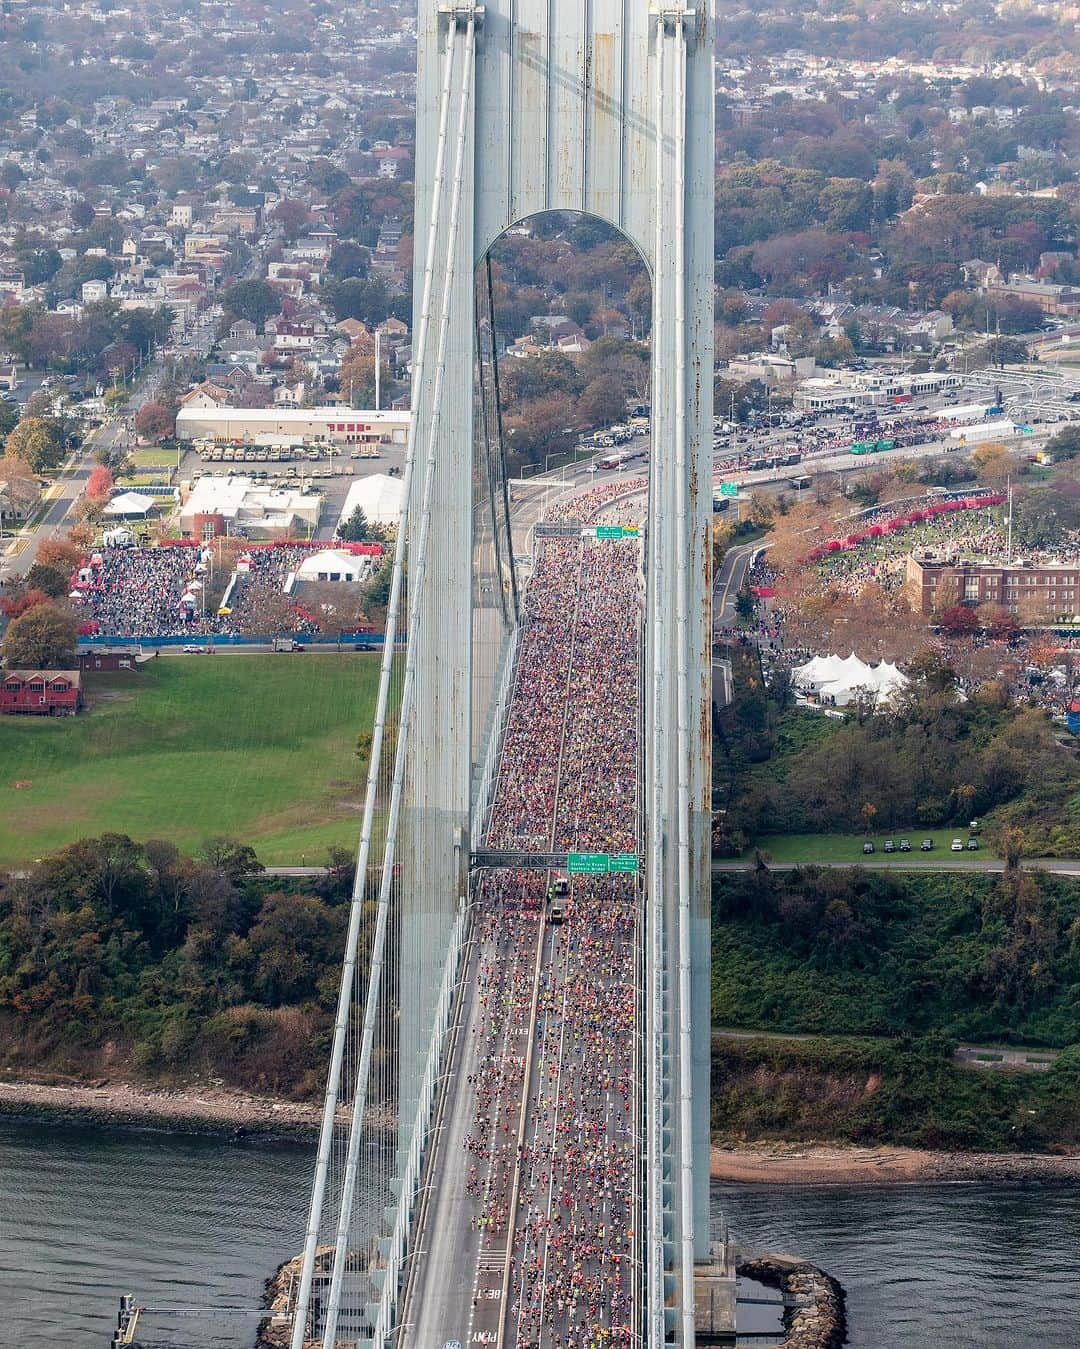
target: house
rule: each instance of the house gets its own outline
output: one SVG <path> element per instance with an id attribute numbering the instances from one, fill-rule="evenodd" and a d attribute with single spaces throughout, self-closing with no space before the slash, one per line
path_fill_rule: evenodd
<path id="1" fill-rule="evenodd" d="M 254 343 L 257 336 L 257 327 L 252 321 L 245 319 L 237 319 L 231 324 L 228 333 L 230 343 Z"/>
<path id="2" fill-rule="evenodd" d="M 15 669 L 5 671 L 0 686 L 0 715 L 75 715 L 82 707 L 81 676 L 79 670 L 24 670 Z"/>
<path id="3" fill-rule="evenodd" d="M 225 389 L 210 383 L 204 382 L 183 396 L 180 401 L 183 408 L 203 409 L 229 406 L 231 399 L 229 392 Z"/>
<path id="4" fill-rule="evenodd" d="M 126 647 L 110 648 L 93 647 L 80 649 L 76 654 L 81 672 L 96 671 L 136 671 L 144 664 L 156 657 L 157 652 L 144 652 L 139 648 Z"/>

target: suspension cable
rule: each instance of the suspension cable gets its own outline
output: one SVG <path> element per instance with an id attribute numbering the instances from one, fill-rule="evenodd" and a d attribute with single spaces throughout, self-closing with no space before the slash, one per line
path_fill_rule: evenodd
<path id="1" fill-rule="evenodd" d="M 450 218 L 446 247 L 445 278 L 439 327 L 431 421 L 426 450 L 419 537 L 409 596 L 409 637 L 380 888 L 376 940 L 369 980 L 368 1008 L 372 1021 L 365 1020 L 335 1247 L 335 1254 L 324 1333 L 324 1349 L 334 1349 L 340 1307 L 366 1097 L 366 1079 L 372 1053 L 377 984 L 381 977 L 386 921 L 389 912 L 397 838 L 408 753 L 408 730 L 413 718 L 420 611 L 424 600 L 424 584 L 433 501 L 438 431 L 441 419 L 446 357 L 456 259 L 465 152 L 468 135 L 467 119 L 475 42 L 475 22 L 471 17 L 466 29 Z M 456 23 L 451 30 L 451 49 L 456 43 Z"/>
<path id="2" fill-rule="evenodd" d="M 363 909 L 387 716 L 404 566 L 406 529 L 401 521 L 396 542 L 374 728 L 366 788 L 362 832 L 355 875 L 334 1034 L 298 1296 L 290 1349 L 304 1349 L 319 1233 L 321 1225 L 352 1000 L 352 992 Z M 425 360 L 438 221 L 444 176 L 450 96 L 456 44 L 453 32 L 445 55 L 435 173 L 427 247 L 423 302 L 417 337 L 414 383 L 418 388 Z M 406 502 L 410 495 L 415 459 L 417 426 L 414 413 L 410 428 L 403 479 L 403 494 Z M 385 915 L 379 915 L 385 933 Z"/>

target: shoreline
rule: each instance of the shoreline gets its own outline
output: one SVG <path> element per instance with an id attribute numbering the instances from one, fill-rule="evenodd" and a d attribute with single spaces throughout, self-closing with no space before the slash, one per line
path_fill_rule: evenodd
<path id="1" fill-rule="evenodd" d="M 41 1082 L 14 1076 L 0 1079 L 0 1119 L 96 1125 L 101 1127 L 221 1138 L 228 1141 L 311 1142 L 317 1138 L 322 1112 L 319 1104 L 299 1103 L 221 1087 L 156 1087 L 126 1083 Z M 710 1181 L 734 1184 L 770 1184 L 801 1187 L 970 1183 L 992 1181 L 1054 1181 L 1080 1184 L 1080 1152 L 1071 1155 L 987 1153 L 926 1150 L 894 1146 L 863 1146 L 840 1143 L 767 1142 L 714 1144 L 711 1150 Z"/>
<path id="2" fill-rule="evenodd" d="M 1080 1154 L 1057 1156 L 1048 1154 L 955 1152 L 923 1150 L 893 1146 L 866 1146 L 820 1143 L 799 1144 L 780 1142 L 712 1145 L 710 1175 L 712 1182 L 809 1186 L 893 1185 L 971 1183 L 991 1181 L 1066 1181 L 1080 1184 Z"/>
<path id="3" fill-rule="evenodd" d="M 219 1087 L 155 1087 L 125 1083 L 48 1083 L 13 1077 L 0 1080 L 0 1119 L 47 1120 L 51 1122 L 89 1124 L 126 1129 L 155 1130 L 178 1134 L 213 1136 L 234 1140 L 286 1141 L 307 1142 L 317 1137 L 322 1112 L 321 1106 L 287 1101 Z"/>

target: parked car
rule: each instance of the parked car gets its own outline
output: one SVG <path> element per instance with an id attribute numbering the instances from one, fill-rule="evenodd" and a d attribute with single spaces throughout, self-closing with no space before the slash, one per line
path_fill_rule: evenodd
<path id="1" fill-rule="evenodd" d="M 969 837 L 967 845 L 968 850 L 978 850 L 980 845 L 978 839 L 974 837 Z"/>
<path id="2" fill-rule="evenodd" d="M 954 838 L 951 843 L 951 851 L 958 852 L 962 852 L 964 849 L 963 841 L 959 838 Z"/>
<path id="3" fill-rule="evenodd" d="M 893 839 L 885 840 L 884 847 L 884 851 L 887 853 L 892 853 L 896 851 L 896 845 Z"/>
<path id="4" fill-rule="evenodd" d="M 900 852 L 911 852 L 911 846 L 909 840 L 901 838 L 899 846 Z"/>
<path id="5" fill-rule="evenodd" d="M 928 838 L 923 840 L 920 846 L 921 851 L 926 852 L 932 851 L 935 845 L 933 839 Z"/>
<path id="6" fill-rule="evenodd" d="M 863 844 L 863 854 L 873 854 L 875 850 L 875 844 L 871 841 Z"/>

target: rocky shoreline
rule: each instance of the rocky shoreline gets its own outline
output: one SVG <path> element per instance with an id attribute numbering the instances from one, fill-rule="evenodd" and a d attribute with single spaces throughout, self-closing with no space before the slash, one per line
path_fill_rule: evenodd
<path id="1" fill-rule="evenodd" d="M 817 1143 L 773 1143 L 714 1145 L 711 1158 L 711 1179 L 732 1183 L 799 1185 L 928 1184 L 998 1181 L 1066 1181 L 1080 1183 L 1080 1155 L 965 1153 L 921 1150 L 896 1147 L 859 1147 L 850 1145 Z"/>
<path id="2" fill-rule="evenodd" d="M 783 1318 L 785 1332 L 784 1349 L 839 1349 L 846 1337 L 845 1292 L 837 1281 L 814 1265 L 789 1257 L 772 1255 L 750 1260 L 738 1265 L 737 1274 L 783 1291 L 785 1303 Z"/>
<path id="3" fill-rule="evenodd" d="M 234 1140 L 307 1141 L 317 1136 L 321 1115 L 320 1106 L 279 1100 L 217 1087 L 156 1088 L 125 1083 L 42 1083 L 16 1079 L 0 1080 L 0 1118 L 46 1119 L 59 1122 L 88 1123 L 111 1127 L 226 1137 Z"/>

